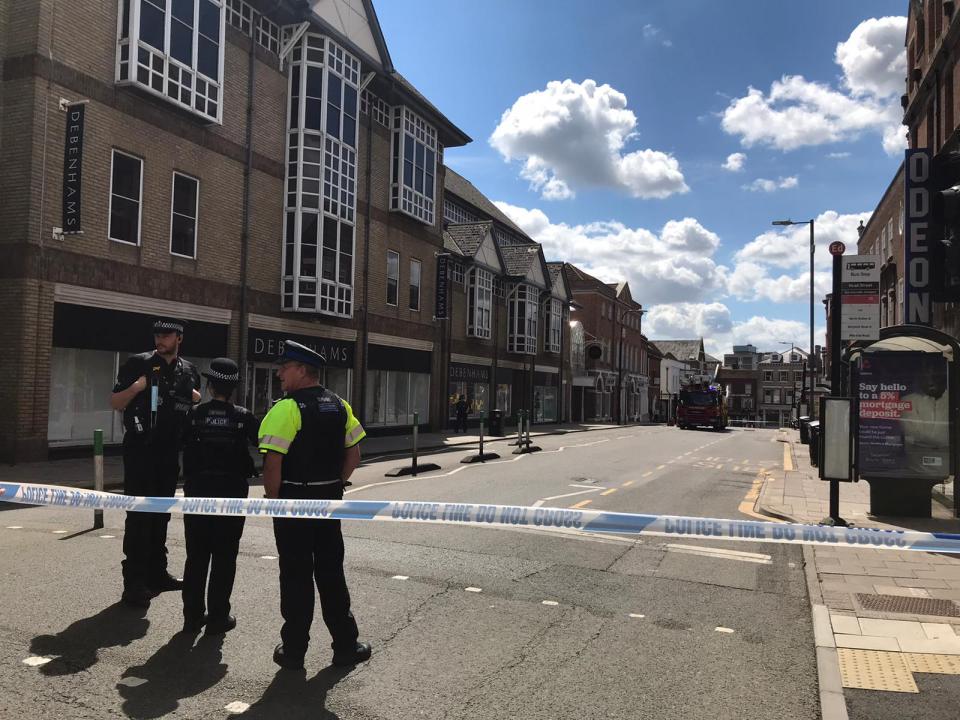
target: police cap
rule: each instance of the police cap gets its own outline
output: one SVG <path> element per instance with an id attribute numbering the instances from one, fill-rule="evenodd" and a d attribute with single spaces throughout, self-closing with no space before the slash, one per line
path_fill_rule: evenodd
<path id="1" fill-rule="evenodd" d="M 200 373 L 205 377 L 211 380 L 222 383 L 236 383 L 239 379 L 239 370 L 237 365 L 232 359 L 221 357 L 212 360 L 209 371 Z"/>
<path id="2" fill-rule="evenodd" d="M 157 317 L 153 323 L 153 334 L 166 334 L 174 332 L 182 336 L 185 324 L 183 320 L 170 317 Z"/>
<path id="3" fill-rule="evenodd" d="M 280 365 L 289 362 L 296 362 L 315 367 L 323 367 L 326 363 L 324 357 L 310 348 L 292 340 L 287 339 L 283 341 L 283 350 L 275 362 Z"/>

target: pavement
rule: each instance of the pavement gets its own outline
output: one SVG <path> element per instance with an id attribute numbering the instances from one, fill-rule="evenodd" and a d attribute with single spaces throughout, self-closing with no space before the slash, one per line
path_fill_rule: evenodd
<path id="1" fill-rule="evenodd" d="M 94 468 L 91 450 L 90 456 L 57 459 L 0 466 L 0 481 L 60 485 L 88 489 L 94 486 Z M 369 464 L 388 457 L 409 457 L 413 443 L 412 434 L 369 437 L 362 442 L 363 464 Z M 433 453 L 460 450 L 473 446 L 479 448 L 479 433 L 477 428 L 470 428 L 467 433 L 444 432 L 418 434 L 418 452 L 429 451 Z M 531 440 L 539 437 L 617 428 L 617 424 L 603 423 L 566 423 L 538 426 L 530 431 Z M 118 448 L 114 447 L 104 456 L 104 487 L 109 490 L 122 487 L 123 481 L 122 457 L 116 452 Z M 516 431 L 504 437 L 485 436 L 485 445 L 502 454 L 507 444 L 516 440 Z M 636 427 L 655 423 L 634 423 L 623 427 Z"/>
<path id="2" fill-rule="evenodd" d="M 908 717 L 955 718 L 960 704 L 960 557 L 938 553 L 804 546 L 808 588 L 813 615 L 823 715 L 824 719 Z M 783 470 L 766 476 L 755 505 L 757 512 L 792 522 L 816 524 L 829 515 L 829 483 L 819 480 L 817 468 L 810 465 L 808 447 L 800 444 L 797 431 L 780 431 L 784 457 Z M 953 483 L 934 487 L 931 519 L 871 516 L 868 482 L 840 483 L 840 516 L 855 526 L 960 533 L 960 519 L 953 516 Z"/>

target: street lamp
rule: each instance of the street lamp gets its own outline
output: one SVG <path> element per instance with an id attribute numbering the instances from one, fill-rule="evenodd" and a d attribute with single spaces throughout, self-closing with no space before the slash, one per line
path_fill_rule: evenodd
<path id="1" fill-rule="evenodd" d="M 815 301 L 814 278 L 814 261 L 815 253 L 814 218 L 807 221 L 793 221 L 789 220 L 772 221 L 773 226 L 809 225 L 810 231 L 809 254 L 810 271 L 810 300 L 809 307 L 810 321 L 809 334 L 810 332 L 808 364 L 809 368 L 809 388 L 808 413 L 810 417 L 814 416 L 815 371 L 814 320 L 814 305 Z"/>
<path id="2" fill-rule="evenodd" d="M 640 318 L 640 326 L 639 330 L 642 335 L 642 315 L 646 312 L 641 308 L 634 308 L 625 311 L 619 315 L 618 361 L 617 380 L 618 426 L 623 424 L 623 399 L 622 390 L 623 350 L 625 331 L 623 324 L 624 319 L 630 314 L 635 313 L 639 314 Z"/>

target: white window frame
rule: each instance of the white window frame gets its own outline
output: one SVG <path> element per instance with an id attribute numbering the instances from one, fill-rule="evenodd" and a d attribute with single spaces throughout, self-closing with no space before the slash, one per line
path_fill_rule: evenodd
<path id="1" fill-rule="evenodd" d="M 544 348 L 546 352 L 557 354 L 561 353 L 562 311 L 562 303 L 560 299 L 551 297 L 549 300 L 549 305 L 547 309 L 547 333 L 545 340 Z"/>
<path id="2" fill-rule="evenodd" d="M 510 291 L 508 302 L 508 353 L 535 355 L 537 352 L 538 338 L 539 290 L 534 286 L 517 282 Z"/>
<path id="3" fill-rule="evenodd" d="M 387 305 L 393 307 L 398 307 L 399 303 L 399 289 L 400 267 L 400 253 L 392 250 L 388 250 L 386 256 L 386 267 L 385 300 Z M 395 294 L 394 301 L 390 303 L 390 280 L 394 281 Z M 391 257 L 395 258 L 396 271 L 395 276 L 391 277 Z"/>
<path id="4" fill-rule="evenodd" d="M 390 210 L 403 213 L 427 225 L 433 225 L 435 221 L 435 209 L 438 190 L 437 166 L 439 151 L 436 129 L 407 107 L 401 105 L 393 108 L 393 128 L 391 138 L 391 183 Z M 424 149 L 424 184 L 428 173 L 432 178 L 432 188 L 429 196 L 423 191 L 416 189 L 417 157 L 417 145 L 422 145 Z M 408 185 L 405 181 L 404 165 L 406 161 L 407 147 L 413 143 L 413 185 Z M 432 160 L 428 161 L 426 156 L 428 152 L 432 154 Z"/>
<path id="5" fill-rule="evenodd" d="M 462 263 L 456 262 L 451 263 L 451 277 L 453 282 L 462 285 L 465 283 L 465 272 Z"/>
<path id="6" fill-rule="evenodd" d="M 140 40 L 140 17 L 142 4 L 150 0 L 129 0 L 128 28 L 123 26 L 124 0 L 117 0 L 117 41 L 115 65 L 115 83 L 119 85 L 134 86 L 169 103 L 186 110 L 196 117 L 217 124 L 222 124 L 224 79 L 226 8 L 224 0 L 194 0 L 192 61 L 189 65 L 171 55 L 171 26 L 174 22 L 171 1 L 159 0 L 152 4 L 158 9 L 161 2 L 165 5 L 164 16 L 164 51 L 160 50 Z M 200 2 L 209 3 L 219 8 L 218 59 L 217 78 L 210 77 L 198 69 Z M 201 110 L 195 106 L 201 97 L 205 109 Z M 146 54 L 146 66 L 141 66 L 141 53 Z M 209 114 L 210 104 L 215 104 L 216 114 Z M 200 92 L 198 87 L 202 83 L 206 92 Z M 154 82 L 159 82 L 161 89 L 154 88 Z M 146 73 L 146 79 L 141 79 L 141 70 Z M 126 60 L 122 57 L 126 50 Z"/>
<path id="7" fill-rule="evenodd" d="M 445 197 L 443 206 L 444 208 L 444 220 L 452 224 L 462 224 L 466 223 L 479 222 L 480 218 L 462 206 Z"/>
<path id="8" fill-rule="evenodd" d="M 143 186 L 144 160 L 136 155 L 112 148 L 111 159 L 110 180 L 108 210 L 107 219 L 107 232 L 109 240 L 129 246 L 135 246 L 139 247 L 142 243 Z M 117 154 L 136 160 L 139 164 L 140 168 L 139 183 L 139 196 L 137 199 L 138 219 L 137 226 L 137 239 L 136 243 L 132 243 L 126 240 L 112 237 L 110 231 L 114 191 L 113 184 L 114 161 Z M 132 198 L 124 198 L 129 200 Z"/>
<path id="9" fill-rule="evenodd" d="M 409 280 L 408 284 L 409 294 L 408 303 L 410 311 L 420 312 L 421 308 L 421 295 L 422 279 L 423 275 L 422 270 L 422 262 L 417 259 L 410 259 Z M 409 300 L 412 300 L 412 292 L 414 287 L 416 287 L 416 308 Z M 417 267 L 417 281 L 415 286 L 413 281 L 414 275 L 414 267 Z"/>
<path id="10" fill-rule="evenodd" d="M 468 274 L 469 279 L 467 290 L 467 335 L 483 339 L 490 339 L 491 335 L 493 304 L 493 276 L 491 272 L 479 267 L 472 267 Z"/>
<path id="11" fill-rule="evenodd" d="M 200 182 L 198 178 L 175 170 L 172 174 L 171 184 L 169 249 L 171 255 L 182 258 L 193 259 L 197 259 L 197 252 L 199 229 L 199 212 Z M 177 176 L 182 177 L 194 182 L 196 189 L 194 201 L 194 214 L 192 218 L 194 222 L 193 245 L 193 255 L 185 255 L 174 251 L 173 246 L 173 223 L 175 212 L 175 206 L 176 180 Z"/>

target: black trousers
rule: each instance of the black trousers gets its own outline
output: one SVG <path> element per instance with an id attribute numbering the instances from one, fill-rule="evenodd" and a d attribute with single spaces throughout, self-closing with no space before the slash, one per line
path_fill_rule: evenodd
<path id="1" fill-rule="evenodd" d="M 467 429 L 467 415 L 457 415 L 456 420 L 456 426 L 455 431 L 458 432 L 462 431 L 462 432 L 466 433 Z"/>
<path id="2" fill-rule="evenodd" d="M 281 631 L 281 637 L 286 655 L 301 658 L 306 652 L 314 611 L 314 583 L 319 593 L 323 619 L 332 637 L 334 651 L 353 648 L 358 638 L 358 628 L 350 609 L 350 598 L 343 569 L 344 547 L 339 520 L 309 520 L 274 518 L 274 530 L 279 558 L 280 578 L 281 614 L 284 621 Z"/>
<path id="3" fill-rule="evenodd" d="M 168 513 L 127 512 L 125 523 L 122 570 L 125 589 L 141 590 L 164 577 L 167 571 L 167 529 L 170 517 Z M 123 448 L 124 472 L 124 495 L 174 497 L 179 473 L 179 458 L 177 449 L 157 449 L 125 441 Z"/>
<path id="4" fill-rule="evenodd" d="M 184 617 L 188 620 L 202 618 L 207 611 L 211 618 L 224 618 L 230 614 L 230 599 L 235 579 L 237 555 L 245 521 L 245 517 L 213 517 L 201 515 L 184 515 L 184 526 L 186 545 L 186 559 L 184 573 L 184 586 L 182 592 Z M 209 568 L 209 587 L 207 582 Z"/>

